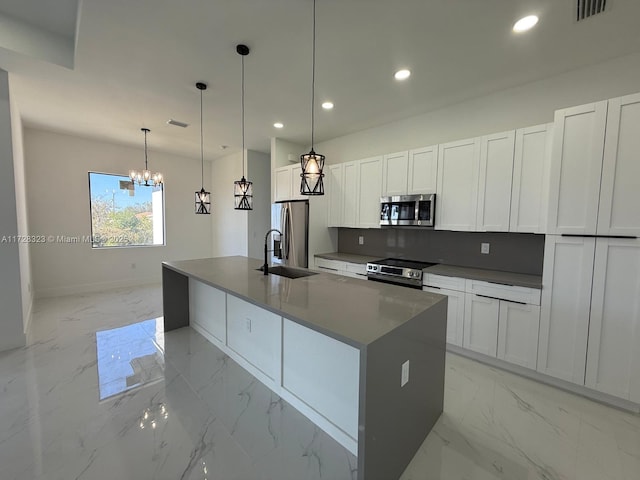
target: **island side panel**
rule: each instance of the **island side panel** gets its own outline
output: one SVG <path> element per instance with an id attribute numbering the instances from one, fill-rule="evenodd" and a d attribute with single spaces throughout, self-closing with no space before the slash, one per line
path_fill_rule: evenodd
<path id="1" fill-rule="evenodd" d="M 188 276 L 179 273 L 163 265 L 162 272 L 163 309 L 164 313 L 164 331 L 168 331 L 184 327 L 189 325 L 189 281 Z"/>
<path id="2" fill-rule="evenodd" d="M 444 299 L 402 326 L 369 345 L 363 355 L 364 364 L 361 370 L 361 376 L 358 464 L 358 480 L 387 480 L 399 478 L 440 416 L 443 410 L 445 365 L 447 300 Z M 409 381 L 401 388 L 402 364 L 409 359 Z"/>

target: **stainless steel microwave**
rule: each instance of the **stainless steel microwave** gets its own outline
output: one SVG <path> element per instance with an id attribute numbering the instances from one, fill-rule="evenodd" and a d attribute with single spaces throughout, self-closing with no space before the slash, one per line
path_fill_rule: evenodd
<path id="1" fill-rule="evenodd" d="M 385 226 L 409 226 L 430 227 L 434 227 L 435 199 L 435 194 L 393 196 L 380 198 L 380 225 Z"/>

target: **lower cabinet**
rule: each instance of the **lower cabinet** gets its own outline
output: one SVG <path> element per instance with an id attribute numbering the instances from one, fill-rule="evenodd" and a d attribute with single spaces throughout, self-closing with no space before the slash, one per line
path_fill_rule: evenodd
<path id="1" fill-rule="evenodd" d="M 282 386 L 321 414 L 354 439 L 358 439 L 359 380 L 360 350 L 284 318 L 283 323 L 283 352 Z"/>
<path id="2" fill-rule="evenodd" d="M 448 296 L 447 327 L 447 343 L 461 347 L 463 344 L 463 333 L 465 302 L 465 293 L 458 291 L 426 286 L 422 290 Z"/>
<path id="3" fill-rule="evenodd" d="M 540 307 L 536 305 L 526 304 L 500 300 L 498 335 L 498 345 L 497 358 L 518 365 L 535 370 L 537 359 L 538 339 L 540 315 Z"/>
<path id="4" fill-rule="evenodd" d="M 194 324 L 206 331 L 222 343 L 226 343 L 226 294 L 219 290 L 196 280 L 189 279 L 189 308 L 190 324 Z"/>
<path id="5" fill-rule="evenodd" d="M 326 272 L 354 278 L 365 279 L 367 278 L 366 271 L 366 265 L 362 264 L 347 262 L 336 260 L 315 257 L 315 269 Z"/>
<path id="6" fill-rule="evenodd" d="M 496 357 L 497 353 L 498 325 L 499 326 L 498 320 L 500 307 L 500 300 L 473 294 L 466 294 L 465 301 L 463 347 L 476 352 L 489 356 Z"/>
<path id="7" fill-rule="evenodd" d="M 280 383 L 281 373 L 281 350 L 282 346 L 281 327 L 282 317 L 272 313 L 231 295 L 227 295 L 227 345 L 238 354 L 276 383 Z"/>

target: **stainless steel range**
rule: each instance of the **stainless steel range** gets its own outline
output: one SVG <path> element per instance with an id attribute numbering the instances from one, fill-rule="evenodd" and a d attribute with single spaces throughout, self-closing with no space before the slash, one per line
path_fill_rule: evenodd
<path id="1" fill-rule="evenodd" d="M 422 286 L 423 269 L 435 265 L 434 263 L 420 262 L 402 259 L 386 258 L 388 259 L 377 260 L 373 262 L 367 263 L 367 279 L 371 280 L 400 285 L 421 290 Z"/>

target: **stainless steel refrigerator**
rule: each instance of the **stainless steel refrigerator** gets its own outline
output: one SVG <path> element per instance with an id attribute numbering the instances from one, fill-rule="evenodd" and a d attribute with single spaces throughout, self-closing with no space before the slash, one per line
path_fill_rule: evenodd
<path id="1" fill-rule="evenodd" d="M 277 229 L 282 233 L 282 238 L 277 234 L 273 235 L 274 240 L 270 248 L 275 247 L 270 259 L 271 264 L 280 264 L 295 267 L 308 267 L 308 238 L 309 216 L 309 204 L 307 200 L 279 202 L 272 204 L 271 215 L 271 227 Z"/>

